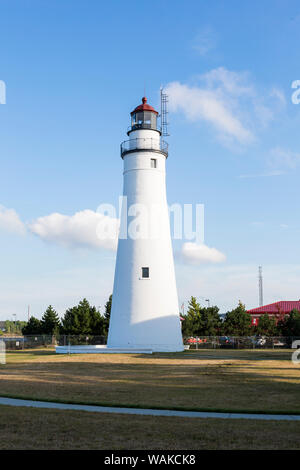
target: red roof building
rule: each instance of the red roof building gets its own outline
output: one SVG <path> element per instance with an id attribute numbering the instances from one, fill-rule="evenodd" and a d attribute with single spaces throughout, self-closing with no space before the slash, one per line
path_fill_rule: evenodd
<path id="1" fill-rule="evenodd" d="M 265 314 L 275 317 L 277 321 L 281 319 L 286 315 L 290 314 L 293 309 L 300 311 L 300 300 L 297 301 L 280 301 L 252 309 L 248 310 L 248 312 L 252 317 L 252 325 L 257 325 L 260 317 Z"/>

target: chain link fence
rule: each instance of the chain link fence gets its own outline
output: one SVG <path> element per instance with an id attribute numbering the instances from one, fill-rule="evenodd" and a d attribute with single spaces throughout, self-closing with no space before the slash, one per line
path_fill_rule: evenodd
<path id="1" fill-rule="evenodd" d="M 300 337 L 286 337 L 282 336 L 278 337 L 258 336 L 239 336 L 196 336 L 192 337 L 187 337 L 183 339 L 185 349 L 220 349 L 224 348 L 231 349 L 276 349 L 274 348 L 290 349 L 294 341 L 300 340 Z M 83 334 L 81 335 L 48 335 L 6 336 L 2 336 L 1 339 L 5 344 L 6 351 L 21 350 L 39 348 L 53 348 L 57 346 L 96 345 L 105 345 L 108 337 L 104 336 Z"/>
<path id="2" fill-rule="evenodd" d="M 190 337 L 184 338 L 184 343 L 185 349 L 199 349 L 203 348 L 208 349 L 217 349 L 221 348 L 234 349 L 272 349 L 279 348 L 288 349 L 292 347 L 293 341 L 299 340 L 300 337 L 296 337 L 280 336 L 276 337 L 262 336 L 221 336 L 196 336 L 194 337 Z"/>
<path id="3" fill-rule="evenodd" d="M 1 338 L 5 343 L 6 351 L 19 350 L 39 348 L 54 348 L 55 346 L 78 345 L 102 345 L 106 344 L 107 339 L 105 336 L 89 335 L 27 335 L 25 336 L 13 336 L 15 337 L 2 336 Z"/>

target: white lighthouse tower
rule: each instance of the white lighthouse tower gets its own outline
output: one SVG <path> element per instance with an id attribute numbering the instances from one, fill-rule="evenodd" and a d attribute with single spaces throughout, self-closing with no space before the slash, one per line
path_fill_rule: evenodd
<path id="1" fill-rule="evenodd" d="M 141 104 L 131 112 L 131 126 L 127 132 L 129 139 L 121 144 L 121 155 L 124 165 L 123 206 L 116 262 L 114 284 L 107 348 L 121 348 L 125 350 L 180 351 L 184 350 L 182 340 L 170 229 L 165 180 L 166 172 L 165 168 L 168 155 L 168 146 L 161 138 L 161 132 L 157 126 L 158 112 L 147 103 L 145 96 Z"/>

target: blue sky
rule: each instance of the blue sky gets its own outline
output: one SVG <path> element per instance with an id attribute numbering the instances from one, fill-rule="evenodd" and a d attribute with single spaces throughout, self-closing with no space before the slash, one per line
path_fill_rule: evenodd
<path id="1" fill-rule="evenodd" d="M 82 1 L 2 0 L 0 7 L 0 38 L 1 44 L 0 79 L 6 83 L 6 104 L 0 104 L 0 261 L 0 318 L 25 318 L 29 303 L 33 315 L 40 317 L 49 303 L 53 304 L 61 314 L 85 296 L 95 305 L 103 306 L 112 289 L 115 253 L 86 240 L 74 239 L 65 226 L 79 213 L 78 227 L 94 215 L 83 211 L 95 211 L 102 202 L 116 204 L 122 189 L 122 162 L 119 156 L 119 143 L 126 139 L 130 111 L 139 103 L 145 89 L 150 103 L 158 108 L 160 84 L 164 85 L 170 96 L 170 152 L 167 164 L 168 203 L 205 203 L 205 244 L 226 256 L 226 261 L 206 262 L 199 256 L 193 260 L 178 255 L 183 243 L 174 242 L 177 280 L 180 304 L 194 294 L 203 302 L 207 297 L 223 311 L 234 307 L 240 298 L 250 308 L 258 305 L 257 266 L 263 265 L 265 302 L 300 299 L 299 222 L 299 191 L 300 151 L 299 146 L 300 106 L 292 103 L 292 82 L 300 78 L 299 63 L 300 7 L 298 2 L 272 0 L 245 2 L 231 0 L 211 2 L 199 1 Z M 51 219 L 38 221 L 55 213 L 70 219 L 59 218 L 59 234 L 48 233 Z"/>

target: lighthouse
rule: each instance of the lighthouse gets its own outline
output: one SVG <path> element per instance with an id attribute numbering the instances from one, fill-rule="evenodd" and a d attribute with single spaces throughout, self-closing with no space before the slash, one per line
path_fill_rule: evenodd
<path id="1" fill-rule="evenodd" d="M 183 351 L 183 347 L 178 302 L 166 191 L 166 163 L 168 155 L 168 144 L 162 140 L 161 130 L 157 127 L 158 112 L 147 103 L 147 97 L 142 97 L 142 103 L 131 112 L 131 124 L 127 133 L 128 139 L 121 144 L 121 157 L 123 161 L 123 202 L 115 270 L 111 312 L 107 348 L 130 350 L 144 350 L 156 352 L 171 351 Z"/>

